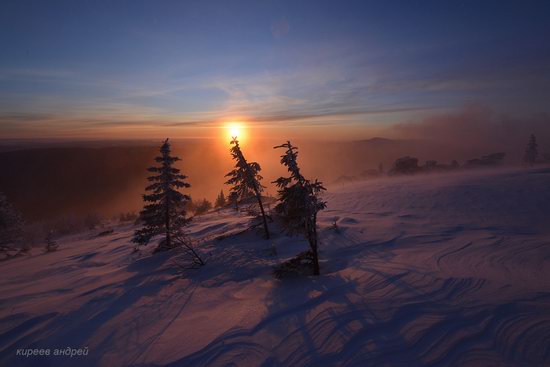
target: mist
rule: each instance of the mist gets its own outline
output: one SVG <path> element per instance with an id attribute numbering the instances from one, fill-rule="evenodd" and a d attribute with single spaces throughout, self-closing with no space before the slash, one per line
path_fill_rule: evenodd
<path id="1" fill-rule="evenodd" d="M 521 161 L 528 139 L 531 134 L 535 135 L 539 144 L 539 153 L 550 153 L 550 116 L 545 113 L 535 114 L 519 117 L 498 114 L 488 107 L 481 105 L 469 105 L 455 112 L 432 115 L 420 121 L 396 124 L 387 129 L 387 136 L 394 136 L 404 139 L 424 139 L 437 144 L 435 151 L 431 153 L 435 158 L 440 157 L 462 159 L 494 151 L 501 151 L 507 154 L 507 163 L 514 164 Z"/>
<path id="2" fill-rule="evenodd" d="M 152 165 L 161 142 L 110 142 L 80 143 L 78 148 L 67 141 L 59 144 L 31 148 L 22 143 L 0 153 L 0 165 L 5 169 L 0 179 L 0 188 L 29 221 L 39 220 L 66 215 L 96 213 L 107 216 L 116 215 L 123 212 L 138 212 L 142 206 L 142 195 L 147 182 L 147 167 Z M 528 137 L 532 132 L 538 138 L 540 154 L 550 154 L 550 119 L 546 114 L 514 119 L 496 115 L 487 108 L 479 106 L 469 106 L 457 112 L 430 116 L 421 121 L 397 124 L 388 127 L 382 137 L 351 141 L 299 139 L 292 140 L 300 149 L 299 157 L 305 176 L 322 180 L 329 189 L 335 179 L 343 175 L 356 175 L 382 164 L 387 171 L 396 159 L 406 155 L 416 156 L 422 162 L 428 160 L 447 162 L 455 159 L 462 163 L 469 159 L 494 152 L 505 152 L 507 165 L 520 164 Z M 174 154 L 182 159 L 176 164 L 188 178 L 191 187 L 187 191 L 194 200 L 205 198 L 212 201 L 221 190 L 228 191 L 224 177 L 233 165 L 229 153 L 230 143 L 217 139 L 173 139 L 172 146 Z M 242 142 L 242 149 L 248 160 L 260 162 L 266 195 L 276 195 L 276 189 L 271 182 L 286 172 L 279 163 L 281 150 L 272 148 L 282 143 L 284 139 L 251 137 Z"/>

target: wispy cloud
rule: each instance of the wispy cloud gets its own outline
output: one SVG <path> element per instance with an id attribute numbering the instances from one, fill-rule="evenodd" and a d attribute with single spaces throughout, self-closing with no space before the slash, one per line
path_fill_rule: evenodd
<path id="1" fill-rule="evenodd" d="M 524 70 L 514 70 L 513 65 L 506 69 L 508 74 L 480 67 L 456 70 L 449 68 L 436 73 L 424 68 L 408 68 L 396 61 L 427 50 L 406 48 L 402 51 L 391 51 L 392 59 L 387 66 L 387 55 L 375 48 L 370 50 L 356 43 L 339 40 L 295 45 L 280 51 L 293 57 L 281 65 L 279 53 L 274 56 L 279 66 L 274 68 L 239 69 L 232 64 L 225 69 L 197 74 L 190 73 L 185 66 L 149 70 L 141 74 L 109 75 L 66 69 L 0 69 L 0 78 L 5 85 L 14 87 L 0 89 L 0 128 L 17 135 L 18 128 L 22 133 L 34 128 L 40 132 L 61 130 L 91 134 L 95 131 L 126 128 L 130 130 L 165 128 L 211 128 L 219 126 L 229 119 L 240 119 L 258 127 L 273 126 L 297 127 L 372 124 L 381 121 L 406 121 L 439 109 L 443 110 L 463 104 L 465 99 L 488 98 L 515 87 L 538 86 L 539 90 L 548 90 L 544 78 L 538 78 Z"/>

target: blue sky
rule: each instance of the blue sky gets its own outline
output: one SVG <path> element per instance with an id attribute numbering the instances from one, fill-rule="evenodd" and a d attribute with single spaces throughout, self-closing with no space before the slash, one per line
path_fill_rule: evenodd
<path id="1" fill-rule="evenodd" d="M 175 130 L 179 136 L 208 136 L 226 120 L 244 120 L 252 126 L 295 130 L 305 134 L 311 131 L 348 131 L 368 133 L 370 128 L 420 119 L 430 114 L 454 110 L 471 103 L 486 105 L 498 113 L 516 115 L 548 112 L 550 87 L 550 3 L 545 1 L 136 1 L 18 1 L 2 1 L 0 16 L 0 134 L 10 138 L 41 137 L 107 137 L 164 135 Z"/>

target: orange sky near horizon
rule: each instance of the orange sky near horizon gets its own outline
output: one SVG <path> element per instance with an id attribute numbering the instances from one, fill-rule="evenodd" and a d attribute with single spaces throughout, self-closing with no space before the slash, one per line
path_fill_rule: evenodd
<path id="1" fill-rule="evenodd" d="M 348 125 L 342 126 L 334 125 L 290 126 L 274 124 L 257 124 L 252 121 L 234 120 L 228 120 L 223 122 L 201 126 L 174 126 L 147 124 L 129 124 L 122 126 L 106 126 L 108 127 L 79 125 L 67 123 L 60 123 L 54 128 L 51 123 L 25 128 L 20 128 L 12 132 L 8 129 L 4 130 L 0 139 L 22 139 L 26 140 L 39 139 L 66 140 L 137 140 L 162 139 L 168 137 L 174 139 L 181 139 L 212 138 L 230 141 L 233 133 L 237 132 L 240 141 L 245 141 L 252 138 L 261 139 L 267 138 L 286 139 L 291 139 L 342 140 L 353 140 L 366 139 L 379 135 L 389 128 L 383 129 L 379 127 L 360 125 Z M 390 132 L 386 131 L 386 135 Z"/>

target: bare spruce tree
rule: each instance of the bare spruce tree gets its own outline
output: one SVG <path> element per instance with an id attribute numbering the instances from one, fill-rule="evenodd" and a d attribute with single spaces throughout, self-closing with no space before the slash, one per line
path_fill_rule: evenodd
<path id="1" fill-rule="evenodd" d="M 260 165 L 256 162 L 247 162 L 240 148 L 239 142 L 235 136 L 230 143 L 233 147 L 229 150 L 233 159 L 236 161 L 235 168 L 224 176 L 229 178 L 225 184 L 232 185 L 230 192 L 230 197 L 235 201 L 235 205 L 238 205 L 237 202 L 242 199 L 247 198 L 253 195 L 256 197 L 261 214 L 266 239 L 270 238 L 266 216 L 262 201 L 261 194 L 264 188 L 260 183 L 262 176 L 258 174 L 261 170 Z"/>
<path id="2" fill-rule="evenodd" d="M 524 160 L 525 163 L 531 166 L 534 165 L 537 159 L 538 155 L 538 145 L 536 139 L 536 138 L 533 133 L 530 137 L 525 153 Z"/>
<path id="3" fill-rule="evenodd" d="M 154 252 L 168 250 L 177 246 L 177 240 L 183 237 L 182 228 L 191 221 L 186 216 L 185 205 L 191 198 L 177 190 L 191 186 L 185 180 L 187 176 L 181 174 L 179 169 L 172 166 L 181 158 L 171 156 L 170 144 L 167 138 L 160 148 L 161 155 L 156 157 L 155 161 L 161 165 L 149 167 L 148 171 L 154 174 L 147 179 L 150 183 L 145 190 L 151 193 L 142 195 L 146 204 L 140 214 L 140 218 L 144 223 L 143 228 L 135 231 L 133 242 L 139 245 L 147 244 L 155 235 L 165 235 Z"/>
<path id="4" fill-rule="evenodd" d="M 290 141 L 278 146 L 273 149 L 282 148 L 287 149 L 281 157 L 281 164 L 287 167 L 290 177 L 281 177 L 274 181 L 278 188 L 279 203 L 275 206 L 275 211 L 279 214 L 282 219 L 285 230 L 290 234 L 303 233 L 306 237 L 309 243 L 313 258 L 313 272 L 315 276 L 320 274 L 318 251 L 317 226 L 317 213 L 326 207 L 326 203 L 320 199 L 320 193 L 326 189 L 322 186 L 322 182 L 316 180 L 312 182 L 304 178 L 300 171 L 297 161 L 298 151 L 297 147 L 293 146 Z"/>

